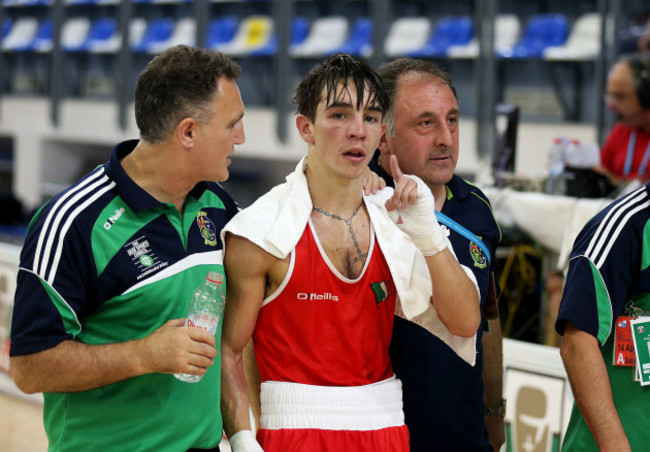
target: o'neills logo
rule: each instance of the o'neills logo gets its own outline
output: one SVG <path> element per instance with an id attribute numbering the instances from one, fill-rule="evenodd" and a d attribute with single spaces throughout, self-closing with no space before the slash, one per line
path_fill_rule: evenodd
<path id="1" fill-rule="evenodd" d="M 112 226 L 112 225 L 116 223 L 125 211 L 125 207 L 122 207 L 118 209 L 117 208 L 113 215 L 110 216 L 104 224 L 104 229 L 109 230 Z"/>
<path id="2" fill-rule="evenodd" d="M 310 301 L 335 301 L 335 302 L 339 301 L 338 296 L 330 293 L 324 293 L 320 294 L 316 293 L 297 293 L 297 300 Z"/>

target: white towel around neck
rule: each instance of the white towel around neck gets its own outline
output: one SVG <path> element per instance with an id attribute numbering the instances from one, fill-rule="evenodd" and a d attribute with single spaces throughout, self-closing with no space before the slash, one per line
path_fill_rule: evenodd
<path id="1" fill-rule="evenodd" d="M 431 302 L 432 290 L 431 281 L 425 259 L 406 234 L 401 231 L 390 219 L 384 205 L 385 201 L 392 195 L 392 189 L 386 188 L 377 195 L 363 196 L 378 241 L 390 269 L 400 302 L 396 307 L 396 314 L 423 327 L 436 336 L 453 349 L 464 361 L 473 366 L 476 361 L 476 335 L 466 338 L 452 334 L 442 322 Z M 295 171 L 287 176 L 286 182 L 275 187 L 252 204 L 238 213 L 221 231 L 222 243 L 227 232 L 243 237 L 279 259 L 285 259 L 295 247 L 303 233 L 312 211 L 312 204 L 306 177 L 303 170 L 305 157 L 298 164 Z M 471 271 L 465 269 L 472 280 L 476 281 Z M 447 245 L 453 253 L 450 243 L 447 239 Z"/>

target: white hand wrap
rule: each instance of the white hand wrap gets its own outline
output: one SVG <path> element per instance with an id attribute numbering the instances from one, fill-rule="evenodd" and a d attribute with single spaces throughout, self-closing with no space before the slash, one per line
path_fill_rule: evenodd
<path id="1" fill-rule="evenodd" d="M 241 430 L 232 436 L 229 440 L 230 445 L 233 452 L 263 452 L 262 448 L 256 440 L 251 430 Z"/>
<path id="2" fill-rule="evenodd" d="M 403 209 L 401 207 L 388 213 L 397 226 L 402 230 L 409 235 L 414 243 L 425 256 L 431 256 L 436 254 L 446 248 L 446 235 L 439 224 L 435 215 L 435 205 L 434 198 L 430 190 L 426 185 L 419 177 L 411 175 L 403 175 L 417 182 L 417 186 L 418 200 L 412 205 L 410 205 Z M 400 217 L 403 223 L 397 222 Z"/>

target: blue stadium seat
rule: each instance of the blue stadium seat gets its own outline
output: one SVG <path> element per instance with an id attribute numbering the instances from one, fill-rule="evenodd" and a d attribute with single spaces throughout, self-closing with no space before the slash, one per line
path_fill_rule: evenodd
<path id="1" fill-rule="evenodd" d="M 14 5 L 27 6 L 49 5 L 54 1 L 50 0 L 20 0 L 16 2 L 15 1 Z"/>
<path id="2" fill-rule="evenodd" d="M 473 38 L 473 25 L 471 17 L 464 16 L 447 18 L 440 20 L 435 27 L 429 39 L 425 45 L 419 49 L 409 53 L 410 56 L 423 57 L 442 57 L 447 56 L 448 49 L 452 46 L 465 45 Z"/>
<path id="3" fill-rule="evenodd" d="M 13 23 L 11 28 L 2 41 L 2 49 L 10 51 L 21 51 L 26 49 L 34 39 L 38 30 L 39 24 L 37 19 L 33 17 L 20 17 Z"/>
<path id="4" fill-rule="evenodd" d="M 154 44 L 166 41 L 170 38 L 174 30 L 175 24 L 174 20 L 170 18 L 163 18 L 161 19 L 155 19 L 149 22 L 142 39 L 140 42 L 133 46 L 133 50 L 137 52 L 148 52 L 151 46 Z"/>
<path id="5" fill-rule="evenodd" d="M 305 40 L 308 35 L 310 26 L 309 20 L 305 17 L 297 17 L 293 19 L 292 23 L 291 38 L 290 45 L 297 45 L 301 43 Z"/>
<path id="6" fill-rule="evenodd" d="M 192 17 L 183 17 L 175 20 L 174 29 L 168 39 L 160 41 L 151 42 L 147 50 L 151 54 L 156 54 L 177 45 L 186 45 L 191 47 L 196 45 L 196 20 Z"/>
<path id="7" fill-rule="evenodd" d="M 542 58 L 544 50 L 548 47 L 555 46 L 559 46 L 565 43 L 568 35 L 568 26 L 566 18 L 563 14 L 542 14 L 531 17 L 527 23 L 522 36 L 514 46 L 495 50 L 498 57 L 505 58 Z"/>
<path id="8" fill-rule="evenodd" d="M 602 14 L 594 12 L 592 13 L 586 13 L 577 18 L 564 45 L 547 47 L 544 51 L 544 55 L 545 59 L 557 61 L 585 61 L 592 60 L 601 53 L 601 36 Z"/>
<path id="9" fill-rule="evenodd" d="M 11 29 L 12 25 L 12 22 L 10 18 L 6 17 L 3 21 L 1 38 L 5 38 L 9 33 Z"/>
<path id="10" fill-rule="evenodd" d="M 92 5 L 97 3 L 97 0 L 65 0 L 64 3 L 72 5 Z"/>
<path id="11" fill-rule="evenodd" d="M 333 52 L 334 53 L 340 52 L 350 54 L 354 56 L 360 56 L 367 57 L 372 54 L 372 38 L 373 24 L 372 19 L 366 18 L 358 18 L 352 26 L 348 37 L 344 44 Z"/>
<path id="12" fill-rule="evenodd" d="M 219 45 L 228 42 L 232 40 L 237 30 L 237 17 L 233 15 L 229 15 L 213 19 L 208 25 L 206 40 L 206 47 L 211 48 L 215 48 Z"/>
<path id="13" fill-rule="evenodd" d="M 86 39 L 79 50 L 92 51 L 97 47 L 101 47 L 103 43 L 105 43 L 112 39 L 117 32 L 117 23 L 115 19 L 116 18 L 109 17 L 96 20 L 92 23 Z"/>
<path id="14" fill-rule="evenodd" d="M 39 23 L 39 27 L 33 41 L 22 50 L 27 50 L 41 52 L 48 52 L 52 49 L 53 41 L 53 22 L 49 19 L 45 19 Z"/>

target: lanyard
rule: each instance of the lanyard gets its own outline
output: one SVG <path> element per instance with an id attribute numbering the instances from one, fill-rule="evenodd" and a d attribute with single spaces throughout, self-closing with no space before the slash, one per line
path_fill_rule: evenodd
<path id="1" fill-rule="evenodd" d="M 636 130 L 631 133 L 628 144 L 628 148 L 625 163 L 624 172 L 624 176 L 628 176 L 631 170 L 632 162 L 633 157 L 635 148 L 637 135 Z M 643 158 L 638 170 L 637 175 L 638 177 L 642 177 L 645 173 L 646 167 L 650 158 L 650 141 L 645 150 Z"/>
<path id="2" fill-rule="evenodd" d="M 472 242 L 476 244 L 486 256 L 489 265 L 491 260 L 491 256 L 489 251 L 486 245 L 476 235 L 453 220 L 449 217 L 435 210 L 435 214 L 439 222 L 456 231 Z"/>

